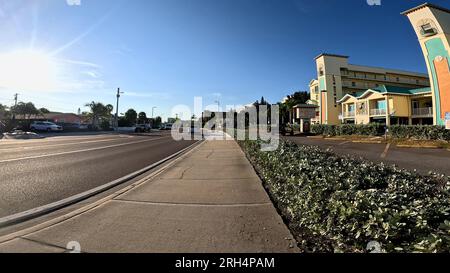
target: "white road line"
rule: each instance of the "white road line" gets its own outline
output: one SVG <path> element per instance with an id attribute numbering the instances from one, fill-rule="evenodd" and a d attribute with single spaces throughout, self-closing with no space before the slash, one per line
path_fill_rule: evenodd
<path id="1" fill-rule="evenodd" d="M 351 141 L 347 141 L 340 143 L 339 146 L 340 146 L 353 142 Z"/>
<path id="2" fill-rule="evenodd" d="M 391 145 L 389 142 L 386 146 L 385 150 L 384 151 L 381 155 L 382 160 L 383 159 L 386 158 Z"/>
<path id="3" fill-rule="evenodd" d="M 107 142 L 112 141 L 121 140 L 124 138 L 109 138 L 111 139 L 99 140 L 95 140 L 80 142 L 66 143 L 54 144 L 50 145 L 30 146 L 25 147 L 7 148 L 0 148 L 0 151 L 6 152 L 10 151 L 19 150 L 29 150 L 43 148 L 51 147 L 66 146 L 72 145 L 85 144 L 103 142 Z"/>
<path id="4" fill-rule="evenodd" d="M 72 151 L 64 152 L 49 154 L 32 156 L 19 158 L 0 160 L 0 163 L 6 163 L 18 161 L 34 159 L 50 157 L 55 156 L 65 155 L 78 153 L 94 151 L 101 150 L 118 147 L 136 144 L 153 141 L 161 139 L 170 138 L 168 137 L 160 137 L 162 138 L 149 139 L 145 140 L 126 143 L 112 145 L 100 147 L 85 149 Z"/>
<path id="5" fill-rule="evenodd" d="M 109 138 L 114 137 L 118 138 L 123 137 L 119 135 L 115 135 L 111 134 L 112 135 L 94 135 L 87 137 L 76 137 L 68 136 L 54 137 L 43 139 L 34 139 L 22 140 L 8 139 L 4 139 L 0 141 L 0 147 L 3 145 L 17 145 L 30 144 L 49 143 L 53 142 L 70 141 L 84 140 L 88 139 Z"/>
<path id="6" fill-rule="evenodd" d="M 94 209 L 103 204 L 123 195 L 130 190 L 135 189 L 147 182 L 152 178 L 166 170 L 200 146 L 203 142 L 195 142 L 189 146 L 165 158 L 142 169 L 106 184 L 79 194 L 67 198 L 59 201 L 12 215 L 0 218 L 0 227 L 14 223 L 28 220 L 54 211 L 63 207 L 68 206 L 96 195 L 114 187 L 129 181 L 169 161 L 169 164 L 147 175 L 136 182 L 128 186 L 113 193 L 106 197 L 63 215 L 45 222 L 8 235 L 0 236 L 0 245 L 17 237 L 26 235 L 60 223 Z"/>

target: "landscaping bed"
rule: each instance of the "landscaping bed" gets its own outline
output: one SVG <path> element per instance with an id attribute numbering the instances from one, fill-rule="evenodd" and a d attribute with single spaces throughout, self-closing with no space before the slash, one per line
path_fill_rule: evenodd
<path id="1" fill-rule="evenodd" d="M 434 174 L 426 176 L 382 164 L 377 164 L 344 156 L 339 156 L 330 151 L 325 151 L 316 147 L 300 146 L 288 141 L 282 141 L 278 150 L 273 152 L 261 152 L 259 141 L 239 141 L 240 144 L 262 179 L 275 204 L 282 213 L 291 230 L 299 243 L 299 247 L 306 252 L 366 252 L 368 244 L 372 242 L 381 245 L 381 252 L 450 252 L 450 177 Z"/>
<path id="2" fill-rule="evenodd" d="M 392 139 L 403 139 L 420 140 L 443 141 L 450 142 L 450 130 L 446 130 L 443 126 L 425 126 L 418 125 L 414 126 L 402 125 L 392 125 L 387 128 L 388 129 L 387 136 Z M 365 136 L 384 136 L 386 133 L 386 126 L 380 124 L 372 123 L 373 124 L 361 125 L 353 125 L 349 124 L 337 125 L 313 125 L 311 129 L 313 134 L 333 137 L 338 136 L 351 136 L 355 135 L 360 137 Z"/>

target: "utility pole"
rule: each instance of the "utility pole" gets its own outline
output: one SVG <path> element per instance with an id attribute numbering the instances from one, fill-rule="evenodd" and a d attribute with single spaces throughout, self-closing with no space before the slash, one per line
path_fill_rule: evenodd
<path id="1" fill-rule="evenodd" d="M 152 108 L 152 120 L 154 117 L 154 111 L 157 107 L 156 106 Z"/>
<path id="2" fill-rule="evenodd" d="M 116 105 L 115 123 L 115 125 L 116 130 L 118 129 L 118 125 L 119 109 L 119 100 L 121 96 L 121 94 L 122 94 L 124 93 L 120 91 L 120 88 L 118 88 L 116 98 L 117 98 Z"/>
<path id="3" fill-rule="evenodd" d="M 15 109 L 17 105 L 18 101 L 18 96 L 19 94 L 17 93 L 15 94 L 14 95 L 14 101 L 15 101 L 13 114 L 12 119 L 14 122 L 16 118 L 15 114 L 15 110 L 17 109 Z"/>

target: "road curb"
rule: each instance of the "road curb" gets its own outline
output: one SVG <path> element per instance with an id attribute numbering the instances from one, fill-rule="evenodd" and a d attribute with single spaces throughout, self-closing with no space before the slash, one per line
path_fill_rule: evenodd
<path id="1" fill-rule="evenodd" d="M 397 145 L 396 146 L 396 147 L 401 148 L 415 148 L 432 149 L 440 149 L 440 148 L 436 146 L 424 145 L 407 145 L 399 144 Z"/>
<path id="2" fill-rule="evenodd" d="M 354 143 L 369 144 L 381 144 L 384 142 L 380 141 L 374 141 L 366 140 L 368 141 L 360 140 L 351 141 Z"/>
<path id="3" fill-rule="evenodd" d="M 1 228 L 29 220 L 41 216 L 84 200 L 106 191 L 119 185 L 129 181 L 179 156 L 188 151 L 193 149 L 205 141 L 199 141 L 182 150 L 163 159 L 155 163 L 135 172 L 113 181 L 103 185 L 90 190 L 70 197 L 50 204 L 39 207 L 19 213 L 13 215 L 0 218 L 0 228 Z"/>

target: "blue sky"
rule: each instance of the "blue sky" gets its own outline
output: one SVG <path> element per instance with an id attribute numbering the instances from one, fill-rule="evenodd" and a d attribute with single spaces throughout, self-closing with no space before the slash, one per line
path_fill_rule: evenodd
<path id="1" fill-rule="evenodd" d="M 0 0 L 0 56 L 18 56 L 10 52 L 35 51 L 37 65 L 22 62 L 23 67 L 11 70 L 3 62 L 3 75 L 17 76 L 18 80 L 12 81 L 0 75 L 0 103 L 11 105 L 14 92 L 20 93 L 19 99 L 56 111 L 74 112 L 91 100 L 115 104 L 115 91 L 119 86 L 126 93 L 122 95 L 120 113 L 131 107 L 151 114 L 152 106 L 157 106 L 156 115 L 170 116 L 172 107 L 179 104 L 193 106 L 194 96 L 202 96 L 206 105 L 213 104 L 218 97 L 222 105 L 245 105 L 263 97 L 274 103 L 296 90 L 306 90 L 309 82 L 316 75 L 314 57 L 323 52 L 349 55 L 351 63 L 426 72 L 425 63 L 416 37 L 408 20 L 399 13 L 424 2 L 411 0 L 381 0 L 381 6 L 369 6 L 365 0 L 97 0 L 81 0 L 81 6 L 69 6 L 66 0 Z M 448 7 L 447 0 L 436 0 L 432 3 Z M 26 84 L 30 73 L 36 76 Z M 13 73 L 21 73 L 20 78 Z"/>

